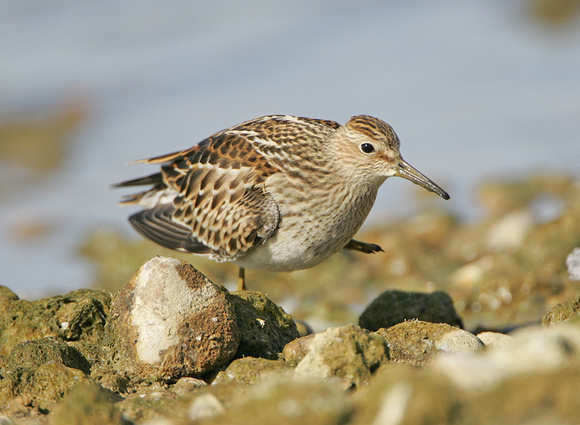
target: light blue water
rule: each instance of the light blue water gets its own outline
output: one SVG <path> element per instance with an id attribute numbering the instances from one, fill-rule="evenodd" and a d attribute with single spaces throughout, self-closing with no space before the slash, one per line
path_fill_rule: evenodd
<path id="1" fill-rule="evenodd" d="M 218 130 L 260 115 L 278 113 L 333 119 L 343 123 L 355 114 L 372 114 L 392 124 L 402 140 L 402 151 L 406 160 L 445 188 L 453 196 L 448 205 L 462 214 L 474 212 L 473 185 L 486 177 L 529 173 L 539 170 L 577 170 L 580 161 L 580 29 L 577 25 L 557 30 L 547 29 L 526 15 L 526 2 L 480 1 L 295 1 L 291 2 L 251 1 L 194 2 L 188 1 L 5 1 L 0 1 L 0 115 L 59 102 L 65 97 L 84 96 L 91 101 L 92 115 L 78 134 L 64 170 L 36 185 L 4 192 L 0 207 L 0 282 L 27 296 L 87 286 L 91 280 L 89 266 L 73 253 L 83 234 L 100 224 L 112 224 L 131 232 L 125 220 L 130 211 L 115 206 L 121 193 L 107 190 L 110 183 L 152 172 L 152 167 L 124 167 L 127 161 L 186 148 Z M 400 214 L 413 207 L 409 182 L 392 178 L 382 189 L 370 221 L 379 222 L 392 214 Z M 31 242 L 18 242 L 8 237 L 8 229 L 23 219 L 41 218 L 56 223 L 55 233 Z M 5 184 L 11 178 L 0 172 Z"/>

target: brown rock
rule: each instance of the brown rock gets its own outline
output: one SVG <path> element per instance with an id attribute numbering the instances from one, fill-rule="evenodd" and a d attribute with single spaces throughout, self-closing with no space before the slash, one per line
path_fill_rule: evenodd
<path id="1" fill-rule="evenodd" d="M 117 371 L 137 380 L 153 381 L 158 380 L 173 381 L 185 376 L 197 377 L 225 364 L 234 356 L 239 344 L 239 333 L 233 309 L 224 292 L 193 267 L 185 262 L 165 257 L 156 257 L 146 263 L 117 294 L 111 307 L 111 314 L 106 330 L 113 349 L 113 358 Z"/>

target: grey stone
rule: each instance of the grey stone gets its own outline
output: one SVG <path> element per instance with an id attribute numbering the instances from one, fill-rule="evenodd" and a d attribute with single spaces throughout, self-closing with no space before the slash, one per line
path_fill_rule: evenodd
<path id="1" fill-rule="evenodd" d="M 360 317 L 359 322 L 360 326 L 372 331 L 376 331 L 382 328 L 388 328 L 392 326 L 405 321 L 414 319 L 428 322 L 439 323 L 446 323 L 453 326 L 463 327 L 463 323 L 461 319 L 454 309 L 452 300 L 447 293 L 439 291 L 431 293 L 420 293 L 391 290 L 383 293 L 376 298 L 365 310 Z"/>
<path id="2" fill-rule="evenodd" d="M 510 341 L 513 337 L 502 333 L 496 332 L 492 332 L 489 331 L 485 332 L 481 332 L 476 335 L 484 344 L 488 348 L 492 348 L 499 347 Z"/>

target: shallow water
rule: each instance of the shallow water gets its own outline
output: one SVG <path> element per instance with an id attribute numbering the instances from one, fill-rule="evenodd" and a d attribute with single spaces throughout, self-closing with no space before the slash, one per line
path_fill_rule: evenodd
<path id="1" fill-rule="evenodd" d="M 487 178 L 555 170 L 576 172 L 580 161 L 578 118 L 580 109 L 580 30 L 577 24 L 549 29 L 531 16 L 525 2 L 482 1 L 434 3 L 425 1 L 399 2 L 298 1 L 274 4 L 266 1 L 205 3 L 178 1 L 71 2 L 62 0 L 48 4 L 41 1 L 0 2 L 0 113 L 3 117 L 48 109 L 74 98 L 88 105 L 88 118 L 76 133 L 63 168 L 37 181 L 27 181 L 28 172 L 1 162 L 0 233 L 0 284 L 8 285 L 21 295 L 37 295 L 88 286 L 92 280 L 90 265 L 76 255 L 76 248 L 88 230 L 105 224 L 131 231 L 125 219 L 130 211 L 115 205 L 122 192 L 107 189 L 110 183 L 148 173 L 151 167 L 125 167 L 124 162 L 188 147 L 218 130 L 259 115 L 279 113 L 334 119 L 344 123 L 352 114 L 372 114 L 390 122 L 399 134 L 405 159 L 445 188 L 453 198 L 445 205 L 469 218 L 477 213 L 473 192 L 474 184 Z M 394 214 L 403 214 L 417 204 L 409 183 L 391 178 L 382 189 L 369 222 L 379 222 Z M 49 222 L 50 231 L 24 241 L 13 237 L 10 230 L 27 221 Z"/>

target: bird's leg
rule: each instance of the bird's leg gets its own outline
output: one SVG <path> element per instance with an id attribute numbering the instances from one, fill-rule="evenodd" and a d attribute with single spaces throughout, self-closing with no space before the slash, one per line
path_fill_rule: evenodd
<path id="1" fill-rule="evenodd" d="M 381 252 L 384 250 L 380 246 L 375 244 L 367 243 L 352 239 L 344 248 L 345 249 L 353 250 L 358 251 L 365 253 L 372 253 Z"/>
<path id="2" fill-rule="evenodd" d="M 245 282 L 245 270 L 243 267 L 239 267 L 239 274 L 237 284 L 237 291 L 242 291 L 246 289 Z"/>

